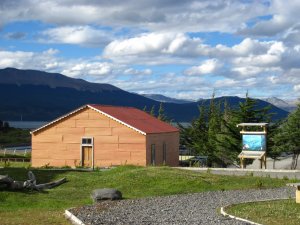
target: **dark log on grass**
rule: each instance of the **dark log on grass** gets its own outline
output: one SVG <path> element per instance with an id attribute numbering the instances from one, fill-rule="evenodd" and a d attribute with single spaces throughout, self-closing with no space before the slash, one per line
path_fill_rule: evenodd
<path id="1" fill-rule="evenodd" d="M 34 174 L 30 171 L 28 173 L 28 180 L 24 181 L 16 181 L 7 175 L 0 175 L 0 188 L 3 188 L 7 190 L 23 190 L 27 189 L 32 190 L 36 190 L 40 191 L 46 189 L 50 189 L 60 185 L 66 182 L 66 178 L 63 178 L 56 181 L 42 184 L 36 184 L 36 178 Z"/>
<path id="2" fill-rule="evenodd" d="M 34 188 L 34 189 L 39 191 L 42 190 L 47 189 L 51 189 L 64 183 L 67 181 L 66 178 L 61 178 L 63 179 L 60 179 L 56 181 L 42 184 L 35 185 Z"/>

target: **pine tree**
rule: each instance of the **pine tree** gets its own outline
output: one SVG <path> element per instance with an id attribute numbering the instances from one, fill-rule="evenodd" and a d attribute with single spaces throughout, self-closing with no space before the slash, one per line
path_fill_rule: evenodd
<path id="1" fill-rule="evenodd" d="M 225 98 L 224 104 L 224 108 L 220 123 L 221 124 L 219 133 L 217 135 L 217 154 L 220 161 L 224 167 L 231 164 L 235 162 L 237 162 L 237 155 L 240 153 L 242 145 L 241 144 L 241 137 L 239 133 L 239 131 L 236 125 L 238 123 L 233 115 L 233 111 L 232 111 Z"/>
<path id="2" fill-rule="evenodd" d="M 237 156 L 242 151 L 242 139 L 240 134 L 240 130 L 235 126 L 238 124 L 244 122 L 269 122 L 270 114 L 268 113 L 269 107 L 261 108 L 257 107 L 256 100 L 249 98 L 247 92 L 245 101 L 240 103 L 238 108 L 231 109 L 226 101 L 223 103 L 221 102 L 215 103 L 214 93 L 211 99 L 209 108 L 207 109 L 203 106 L 199 107 L 199 117 L 191 122 L 191 126 L 187 128 L 180 128 L 181 134 L 181 143 L 194 150 L 195 150 L 198 155 L 208 156 L 208 165 L 216 164 L 225 167 L 230 164 L 237 162 L 238 160 Z M 221 110 L 223 105 L 223 111 Z"/>
<path id="3" fill-rule="evenodd" d="M 144 112 L 147 112 L 147 106 L 145 105 L 143 109 Z"/>
<path id="4" fill-rule="evenodd" d="M 199 117 L 195 120 L 192 123 L 192 127 L 191 125 L 192 131 L 190 132 L 191 134 L 192 140 L 191 145 L 192 149 L 194 149 L 198 155 L 201 155 L 208 156 L 209 152 L 208 145 L 208 128 L 206 120 L 207 120 L 207 113 L 204 106 L 200 106 L 202 107 L 199 107 Z"/>
<path id="5" fill-rule="evenodd" d="M 270 107 L 259 108 L 256 100 L 249 98 L 247 91 L 245 101 L 239 103 L 239 107 L 236 109 L 230 109 L 226 101 L 224 104 L 224 109 L 223 118 L 221 122 L 221 130 L 217 138 L 218 142 L 217 143 L 218 152 L 219 156 L 225 164 L 229 164 L 238 160 L 237 156 L 241 152 L 242 148 L 242 139 L 240 134 L 240 130 L 235 126 L 240 123 L 263 122 L 270 122 L 271 114 L 267 111 L 269 111 Z M 252 162 L 250 160 L 246 162 Z"/>
<path id="6" fill-rule="evenodd" d="M 293 154 L 293 160 L 291 165 L 291 169 L 296 169 L 299 156 L 300 152 L 300 104 L 299 104 L 296 110 L 290 114 L 284 123 L 279 127 L 278 131 L 274 136 L 273 140 L 275 144 L 275 150 L 276 150 L 280 152 L 292 152 Z"/>
<path id="7" fill-rule="evenodd" d="M 163 104 L 161 101 L 160 106 L 158 112 L 158 117 L 157 118 L 162 121 L 166 122 L 170 122 L 170 121 L 165 114 L 164 107 L 163 109 Z"/>
<path id="8" fill-rule="evenodd" d="M 209 159 L 208 157 L 209 162 L 218 164 L 218 165 L 222 164 L 222 163 L 218 155 L 217 143 L 218 143 L 217 137 L 220 132 L 221 126 L 221 119 L 222 115 L 221 110 L 221 101 L 216 104 L 215 99 L 215 93 L 213 93 L 210 102 L 208 120 L 208 134 L 207 132 L 208 137 L 208 141 L 207 146 L 209 150 L 208 155 Z"/>
<path id="9" fill-rule="evenodd" d="M 272 124 L 268 127 L 268 131 L 267 146 L 267 153 L 268 157 L 272 158 L 273 160 L 273 169 L 275 169 L 275 164 L 282 152 L 282 149 L 277 146 L 274 141 L 274 138 L 278 131 L 280 126 L 282 125 L 282 121 L 279 121 L 279 122 Z"/>
<path id="10" fill-rule="evenodd" d="M 245 123 L 253 123 L 266 122 L 270 122 L 271 120 L 271 115 L 272 115 L 269 111 L 271 107 L 271 105 L 268 106 L 263 108 L 259 108 L 256 100 L 249 97 L 247 91 L 245 101 L 239 103 L 239 108 L 236 114 L 236 117 L 237 115 L 239 121 Z"/>
<path id="11" fill-rule="evenodd" d="M 150 112 L 150 115 L 155 116 L 155 105 L 153 105 Z"/>

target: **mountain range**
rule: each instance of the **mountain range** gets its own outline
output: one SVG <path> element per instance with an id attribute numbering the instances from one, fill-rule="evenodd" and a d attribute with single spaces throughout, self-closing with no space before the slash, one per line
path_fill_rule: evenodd
<path id="1" fill-rule="evenodd" d="M 75 79 L 56 73 L 49 73 L 41 71 L 31 70 L 21 70 L 13 68 L 8 68 L 0 70 L 0 120 L 20 120 L 21 116 L 24 120 L 31 121 L 50 121 L 72 110 L 85 104 L 100 104 L 111 105 L 130 106 L 142 109 L 145 107 L 149 110 L 154 106 L 157 112 L 159 108 L 160 102 L 140 95 L 128 92 L 109 84 L 92 83 L 81 79 Z M 177 122 L 189 122 L 199 115 L 198 105 L 209 106 L 210 99 L 202 99 L 196 102 L 181 103 L 167 102 L 164 103 L 164 108 L 167 116 Z M 233 96 L 224 97 L 216 98 L 216 102 L 226 100 L 231 107 L 235 107 L 245 99 Z M 273 117 L 274 120 L 285 118 L 289 113 L 271 104 L 271 112 L 275 113 Z M 270 103 L 261 100 L 257 100 L 258 107 L 264 107 L 269 105 Z"/>
<path id="2" fill-rule="evenodd" d="M 272 97 L 264 99 L 263 100 L 284 110 L 289 112 L 294 111 L 297 107 L 297 105 L 298 101 L 291 101 L 291 100 L 289 101 L 280 99 L 276 97 Z"/>
<path id="3" fill-rule="evenodd" d="M 285 100 L 275 97 L 268 97 L 270 98 L 266 98 L 262 99 L 262 100 L 267 102 L 273 105 L 286 111 L 291 112 L 297 108 L 297 103 L 300 101 Z M 169 97 L 159 94 L 141 94 L 144 96 L 153 100 L 165 103 L 175 103 L 180 104 L 191 103 L 203 100 L 203 99 L 194 100 L 180 99 Z"/>
<path id="4" fill-rule="evenodd" d="M 153 100 L 165 103 L 170 103 L 183 104 L 196 102 L 197 101 L 182 99 L 180 99 L 168 97 L 160 94 L 142 94 L 142 96 L 149 98 Z"/>

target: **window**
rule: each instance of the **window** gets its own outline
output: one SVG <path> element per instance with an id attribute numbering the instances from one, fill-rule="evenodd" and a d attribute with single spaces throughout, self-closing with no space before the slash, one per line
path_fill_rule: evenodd
<path id="1" fill-rule="evenodd" d="M 167 151 L 166 147 L 166 143 L 163 143 L 163 164 L 166 164 Z"/>
<path id="2" fill-rule="evenodd" d="M 152 144 L 151 147 L 151 165 L 155 165 L 155 144 Z"/>
<path id="3" fill-rule="evenodd" d="M 82 137 L 82 145 L 92 145 L 93 143 L 93 139 L 92 138 L 88 138 L 84 137 L 83 139 Z"/>

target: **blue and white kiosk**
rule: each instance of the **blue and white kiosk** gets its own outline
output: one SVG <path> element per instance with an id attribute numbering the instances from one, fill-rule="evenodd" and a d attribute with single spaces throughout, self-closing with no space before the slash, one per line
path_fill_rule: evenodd
<path id="1" fill-rule="evenodd" d="M 245 159 L 259 159 L 260 161 L 260 167 L 262 170 L 263 164 L 265 169 L 266 169 L 266 162 L 267 140 L 267 129 L 268 123 L 241 123 L 236 126 L 238 127 L 242 127 L 242 130 L 240 132 L 242 135 L 242 145 L 243 143 L 242 151 L 238 156 L 238 158 L 240 158 L 241 167 L 242 169 L 246 168 Z"/>

